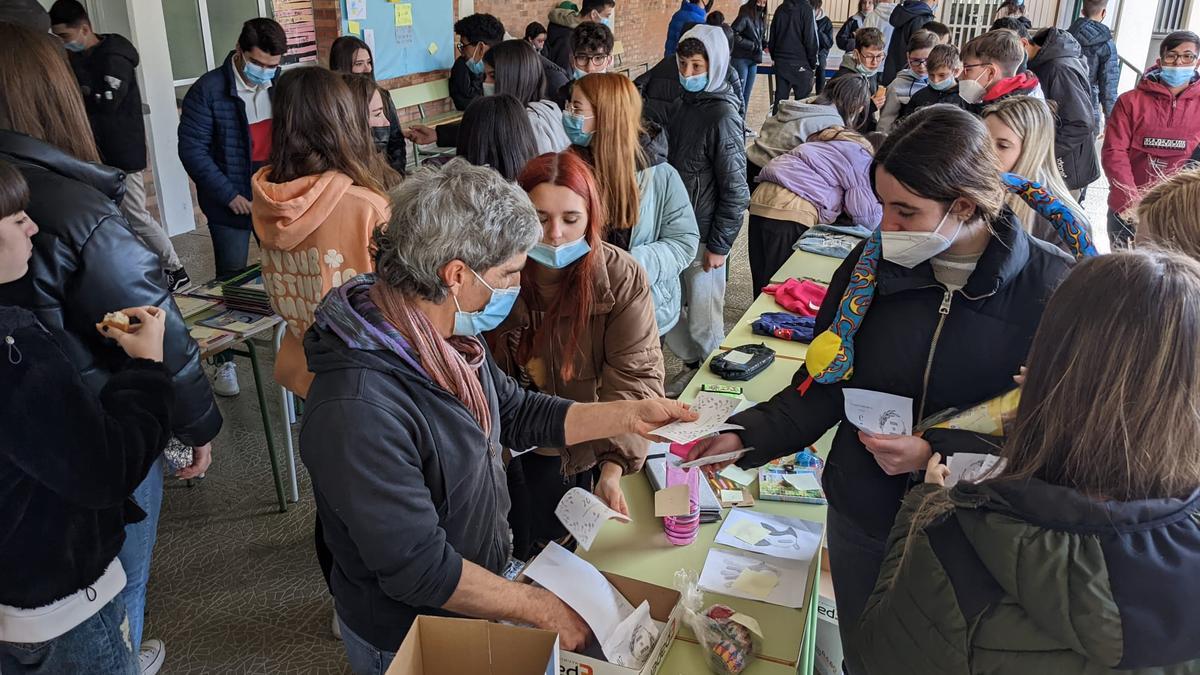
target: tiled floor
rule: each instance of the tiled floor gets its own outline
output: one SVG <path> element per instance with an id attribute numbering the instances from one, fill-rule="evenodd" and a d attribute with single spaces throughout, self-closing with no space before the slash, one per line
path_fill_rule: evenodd
<path id="1" fill-rule="evenodd" d="M 166 490 L 148 598 L 146 637 L 162 638 L 168 647 L 164 672 L 171 675 L 195 673 L 347 673 L 341 644 L 330 635 L 331 603 L 317 567 L 312 542 L 313 501 L 307 475 L 300 466 L 301 500 L 284 514 L 277 513 L 265 442 L 248 364 L 239 365 L 243 393 L 237 398 L 219 400 L 226 424 L 214 444 L 215 460 L 207 478 L 192 487 L 171 481 Z M 726 321 L 731 327 L 751 303 L 744 236 L 739 238 L 730 261 L 732 273 L 728 287 Z M 176 246 L 194 280 L 209 279 L 213 274 L 211 246 L 204 229 L 174 238 Z M 1096 224 L 1103 224 L 1105 190 L 1097 187 L 1089 193 L 1088 209 Z M 751 108 L 750 121 L 756 129 L 766 114 L 765 87 L 760 86 Z M 268 397 L 276 429 L 282 432 L 276 396 Z M 677 372 L 681 364 L 668 354 L 669 375 Z M 263 370 L 269 378 L 270 363 Z"/>

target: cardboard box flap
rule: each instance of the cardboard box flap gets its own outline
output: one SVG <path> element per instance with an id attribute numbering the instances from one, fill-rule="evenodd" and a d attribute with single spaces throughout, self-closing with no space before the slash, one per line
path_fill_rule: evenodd
<path id="1" fill-rule="evenodd" d="M 672 611 L 679 602 L 681 595 L 679 591 L 612 573 L 602 572 L 603 576 L 636 608 L 644 600 L 649 602 L 651 617 L 659 622 L 666 622 Z"/>
<path id="2" fill-rule="evenodd" d="M 492 662 L 491 675 L 537 675 L 547 671 L 550 654 L 558 651 L 558 634 L 551 631 L 498 624 L 488 624 L 490 639 Z M 553 675 L 557 675 L 557 661 L 555 659 Z"/>
<path id="3" fill-rule="evenodd" d="M 526 675 L 557 672 L 557 634 L 551 631 L 496 624 L 483 620 L 429 616 L 418 616 L 387 671 L 387 675 L 459 675 L 465 673 L 481 675 Z"/>

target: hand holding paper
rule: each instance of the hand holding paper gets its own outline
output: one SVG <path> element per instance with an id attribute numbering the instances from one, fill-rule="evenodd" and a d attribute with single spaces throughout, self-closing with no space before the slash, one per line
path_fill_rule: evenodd
<path id="1" fill-rule="evenodd" d="M 630 518 L 610 508 L 595 495 L 579 487 L 574 487 L 563 496 L 555 510 L 555 515 L 584 550 L 589 550 L 604 522 L 611 519 L 629 523 Z"/>
<path id="2" fill-rule="evenodd" d="M 913 427 L 912 415 L 913 399 L 886 393 L 861 389 L 847 388 L 843 390 L 845 414 L 848 420 L 861 430 L 873 435 L 896 436 L 911 435 Z"/>
<path id="3" fill-rule="evenodd" d="M 688 443 L 717 432 L 743 428 L 739 426 L 724 423 L 742 402 L 738 399 L 706 392 L 699 395 L 691 407 L 694 416 L 650 430 L 651 434 L 678 443 Z"/>

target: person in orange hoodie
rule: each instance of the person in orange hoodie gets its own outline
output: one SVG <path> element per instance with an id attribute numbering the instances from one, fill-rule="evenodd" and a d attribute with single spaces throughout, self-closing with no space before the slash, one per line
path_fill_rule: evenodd
<path id="1" fill-rule="evenodd" d="M 300 68 L 283 73 L 275 86 L 272 149 L 268 164 L 252 176 L 252 222 L 262 250 L 262 275 L 274 309 L 289 325 L 276 360 L 275 380 L 295 394 L 306 398 L 313 376 L 308 370 L 302 343 L 303 335 L 313 321 L 314 310 L 327 292 L 356 276 L 374 270 L 369 248 L 372 230 L 390 217 L 386 192 L 401 179 L 374 150 L 368 125 L 349 89 L 338 74 L 322 68 Z"/>

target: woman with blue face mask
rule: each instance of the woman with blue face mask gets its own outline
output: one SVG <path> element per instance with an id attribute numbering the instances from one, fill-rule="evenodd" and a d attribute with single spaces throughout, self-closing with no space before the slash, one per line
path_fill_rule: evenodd
<path id="1" fill-rule="evenodd" d="M 1133 90 L 1121 95 L 1107 121 L 1101 158 L 1104 171 L 1112 187 L 1108 199 L 1108 226 L 1110 238 L 1116 247 L 1124 247 L 1134 234 L 1133 213 L 1139 196 L 1185 164 L 1200 144 L 1200 77 L 1197 72 L 1200 36 L 1190 31 L 1177 31 L 1167 36 L 1160 45 L 1160 58 Z"/>
<path id="2" fill-rule="evenodd" d="M 529 195 L 542 226 L 542 238 L 530 251 L 515 305 L 501 326 L 486 335 L 499 367 L 528 389 L 581 402 L 645 399 L 662 396 L 664 368 L 649 285 L 645 271 L 628 253 L 602 240 L 607 221 L 600 191 L 587 164 L 574 153 L 544 154 L 529 163 L 517 181 Z M 541 447 L 515 458 L 508 467 L 514 504 L 509 520 L 514 532 L 514 555 L 523 560 L 550 541 L 563 541 L 566 533 L 553 514 L 555 507 L 566 491 L 576 486 L 593 491 L 615 511 L 628 513 L 620 483 L 621 476 L 641 470 L 648 446 L 644 439 L 627 434 L 600 441 L 559 447 Z"/>
<path id="3" fill-rule="evenodd" d="M 691 458 L 752 447 L 738 463 L 747 470 L 807 446 L 837 426 L 822 481 L 829 501 L 828 546 L 844 646 L 875 585 L 884 557 L 888 534 L 913 473 L 924 470 L 934 451 L 995 452 L 1001 443 L 966 432 L 946 430 L 888 435 L 880 428 L 860 430 L 845 415 L 851 388 L 898 395 L 915 424 L 949 408 L 963 409 L 1012 389 L 1013 377 L 1025 359 L 1048 297 L 1070 270 L 1070 257 L 1033 240 L 1006 206 L 991 137 L 982 121 L 967 112 L 946 105 L 923 109 L 900 123 L 879 149 L 871 168 L 873 185 L 882 205 L 880 232 L 850 254 L 834 276 L 815 323 L 818 333 L 836 321 L 859 322 L 846 356 L 853 367 L 841 378 L 828 379 L 801 366 L 791 384 L 768 401 L 729 420 L 745 429 L 700 441 Z M 858 313 L 840 311 L 854 268 L 863 256 L 877 263 L 868 280 L 855 279 L 855 300 L 871 295 L 868 304 L 849 303 Z M 856 675 L 863 672 L 857 655 L 846 650 L 848 670 Z"/>

